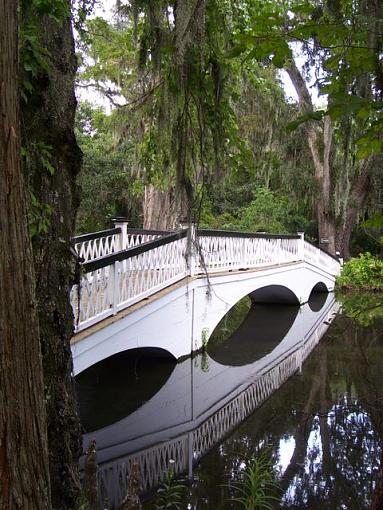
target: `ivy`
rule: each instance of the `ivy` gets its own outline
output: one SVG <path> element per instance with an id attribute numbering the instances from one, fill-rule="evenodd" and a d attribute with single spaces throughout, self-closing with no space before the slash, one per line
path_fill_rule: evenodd
<path id="1" fill-rule="evenodd" d="M 42 44 L 41 39 L 40 22 L 41 18 L 46 17 L 56 23 L 62 23 L 70 17 L 70 3 L 66 0 L 21 0 L 20 7 L 19 40 L 21 67 L 22 71 L 21 97 L 24 102 L 27 102 L 29 97 L 33 94 L 35 80 L 42 75 L 50 73 L 50 54 L 47 48 Z"/>

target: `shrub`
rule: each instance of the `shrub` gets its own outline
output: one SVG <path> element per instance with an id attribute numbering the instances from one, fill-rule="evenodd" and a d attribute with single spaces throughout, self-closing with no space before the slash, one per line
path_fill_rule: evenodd
<path id="1" fill-rule="evenodd" d="M 368 252 L 351 259 L 344 265 L 341 275 L 337 279 L 337 287 L 343 289 L 356 289 L 377 290 L 383 290 L 383 260 L 380 259 L 373 256 Z"/>

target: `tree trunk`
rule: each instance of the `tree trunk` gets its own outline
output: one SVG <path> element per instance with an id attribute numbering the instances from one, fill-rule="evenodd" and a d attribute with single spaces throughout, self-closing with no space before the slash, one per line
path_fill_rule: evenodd
<path id="1" fill-rule="evenodd" d="M 350 259 L 350 240 L 353 229 L 358 219 L 358 215 L 362 209 L 367 199 L 370 188 L 371 181 L 370 176 L 370 169 L 376 160 L 377 156 L 373 156 L 365 160 L 355 181 L 352 187 L 349 202 L 344 221 L 339 230 L 337 237 L 337 249 L 345 260 Z"/>
<path id="2" fill-rule="evenodd" d="M 320 149 L 317 130 L 314 121 L 309 120 L 305 124 L 308 142 L 315 172 L 315 177 L 318 187 L 318 197 L 316 203 L 316 215 L 318 223 L 318 243 L 320 247 L 335 255 L 335 236 L 336 232 L 335 223 L 335 216 L 331 210 L 331 202 L 330 157 L 333 133 L 331 120 L 329 116 L 325 116 L 324 120 L 323 137 L 323 153 Z M 313 108 L 312 100 L 304 80 L 294 61 L 286 69 L 297 93 L 302 113 L 313 113 Z"/>
<path id="3" fill-rule="evenodd" d="M 165 191 L 159 191 L 152 185 L 148 185 L 145 189 L 143 208 L 144 219 L 143 224 L 143 228 L 148 229 L 157 229 L 162 230 L 173 229 L 177 227 L 177 223 L 180 215 L 177 210 L 174 189 L 170 189 Z"/>
<path id="4" fill-rule="evenodd" d="M 48 471 L 48 458 L 41 356 L 34 295 L 34 281 L 32 253 L 26 223 L 26 209 L 25 192 L 20 163 L 20 137 L 18 103 L 18 30 L 17 15 L 18 3 L 7 0 L 0 0 L 0 86 L 0 252 L 0 462 L 0 509 L 5 510 L 42 510 L 50 508 L 50 493 Z"/>
<path id="5" fill-rule="evenodd" d="M 74 258 L 71 251 L 71 237 L 74 231 L 74 223 L 78 200 L 76 184 L 76 177 L 81 165 L 81 153 L 74 136 L 74 119 L 76 104 L 74 93 L 74 81 L 76 66 L 70 16 L 70 0 L 65 0 L 69 14 L 58 23 L 48 16 L 40 17 L 30 5 L 23 14 L 24 20 L 37 19 L 40 42 L 49 52 L 49 72 L 42 69 L 34 79 L 30 78 L 34 90 L 23 109 L 23 144 L 28 154 L 24 168 L 32 190 L 38 201 L 50 210 L 46 223 L 41 225 L 40 231 L 33 240 L 40 332 L 43 358 L 44 378 L 47 405 L 49 465 L 52 495 L 52 508 L 60 509 L 74 508 L 80 492 L 78 461 L 81 450 L 81 432 L 77 410 L 72 369 L 70 342 L 73 332 L 73 315 L 70 303 L 70 291 L 74 278 Z M 48 155 L 42 151 L 41 147 L 48 147 Z M 47 169 L 47 159 L 51 167 Z"/>

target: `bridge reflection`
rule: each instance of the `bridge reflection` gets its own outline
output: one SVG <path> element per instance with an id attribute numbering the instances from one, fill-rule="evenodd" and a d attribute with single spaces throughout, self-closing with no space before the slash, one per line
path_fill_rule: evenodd
<path id="1" fill-rule="evenodd" d="M 337 310 L 332 294 L 326 294 L 324 301 L 310 306 L 273 308 L 273 313 L 263 306 L 256 305 L 247 318 L 229 341 L 217 348 L 177 364 L 173 369 L 168 365 L 166 370 L 159 371 L 165 382 L 157 393 L 142 393 L 140 400 L 148 400 L 123 418 L 119 419 L 123 413 L 114 413 L 118 420 L 112 424 L 109 416 L 102 424 L 103 406 L 111 406 L 113 401 L 119 401 L 120 409 L 134 409 L 131 405 L 125 405 L 128 398 L 124 391 L 117 393 L 112 389 L 109 395 L 102 389 L 103 397 L 92 395 L 92 404 L 88 403 L 90 388 L 79 391 L 85 399 L 85 409 L 98 417 L 98 424 L 100 428 L 84 435 L 84 448 L 92 439 L 96 439 L 98 456 L 100 497 L 102 505 L 107 500 L 111 506 L 116 508 L 125 495 L 127 476 L 133 463 L 138 463 L 141 471 L 143 490 L 147 491 L 159 484 L 168 469 L 170 458 L 175 461 L 174 468 L 177 473 L 187 472 L 191 476 L 194 464 L 218 442 L 268 398 L 285 380 L 299 370 L 302 363 L 323 335 Z M 91 376 L 97 379 L 97 369 Z M 275 314 L 278 309 L 278 322 Z M 104 375 L 111 371 L 110 366 Z M 125 388 L 131 384 L 126 381 Z"/>

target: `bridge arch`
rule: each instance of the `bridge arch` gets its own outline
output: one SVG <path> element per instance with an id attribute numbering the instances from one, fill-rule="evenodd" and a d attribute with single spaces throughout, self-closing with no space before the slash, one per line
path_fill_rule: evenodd
<path id="1" fill-rule="evenodd" d="M 202 331 L 202 347 L 208 345 L 210 337 L 214 332 L 219 324 L 228 313 L 244 298 L 248 296 L 253 304 L 273 304 L 294 305 L 299 306 L 299 300 L 296 294 L 286 286 L 271 284 L 265 284 L 255 289 L 249 290 L 246 286 L 246 290 L 241 292 L 239 289 L 239 294 L 232 293 L 231 302 L 226 304 L 226 306 L 221 306 L 219 312 L 217 310 L 213 318 L 213 314 L 210 318 L 213 319 L 209 327 L 204 327 Z M 218 299 L 213 293 L 212 299 Z"/>
<path id="2" fill-rule="evenodd" d="M 178 283 L 146 301 L 143 301 L 117 316 L 109 319 L 93 330 L 83 331 L 83 338 L 77 338 L 72 347 L 74 362 L 74 370 L 77 374 L 94 364 L 116 353 L 140 347 L 161 348 L 178 359 L 200 349 L 207 344 L 210 336 L 221 319 L 240 299 L 247 295 L 251 295 L 254 301 L 277 301 L 287 304 L 302 304 L 307 302 L 312 290 L 332 289 L 335 278 L 303 262 L 290 265 L 273 266 L 259 270 L 224 272 L 207 277 L 203 275 Z"/>
<path id="3" fill-rule="evenodd" d="M 118 421 L 127 415 L 133 412 L 159 392 L 169 379 L 176 365 L 176 359 L 163 349 L 139 348 L 120 352 L 112 355 L 89 367 L 76 377 L 76 388 L 80 406 L 82 424 L 87 432 L 99 429 Z M 129 394 L 134 395 L 134 398 L 125 398 Z M 151 377 L 147 377 L 150 372 Z"/>
<path id="4" fill-rule="evenodd" d="M 224 366 L 233 366 L 237 367 L 242 366 L 249 365 L 273 351 L 278 344 L 284 339 L 295 322 L 299 311 L 299 305 L 290 305 L 271 303 L 253 303 L 247 315 L 237 329 L 225 340 L 216 344 L 211 339 L 207 346 L 207 351 L 210 357 L 216 362 Z"/>
<path id="5" fill-rule="evenodd" d="M 250 293 L 250 297 L 253 303 L 287 304 L 296 305 L 300 304 L 298 296 L 294 292 L 293 290 L 282 285 L 275 284 L 272 284 L 262 287 L 261 287 Z"/>

